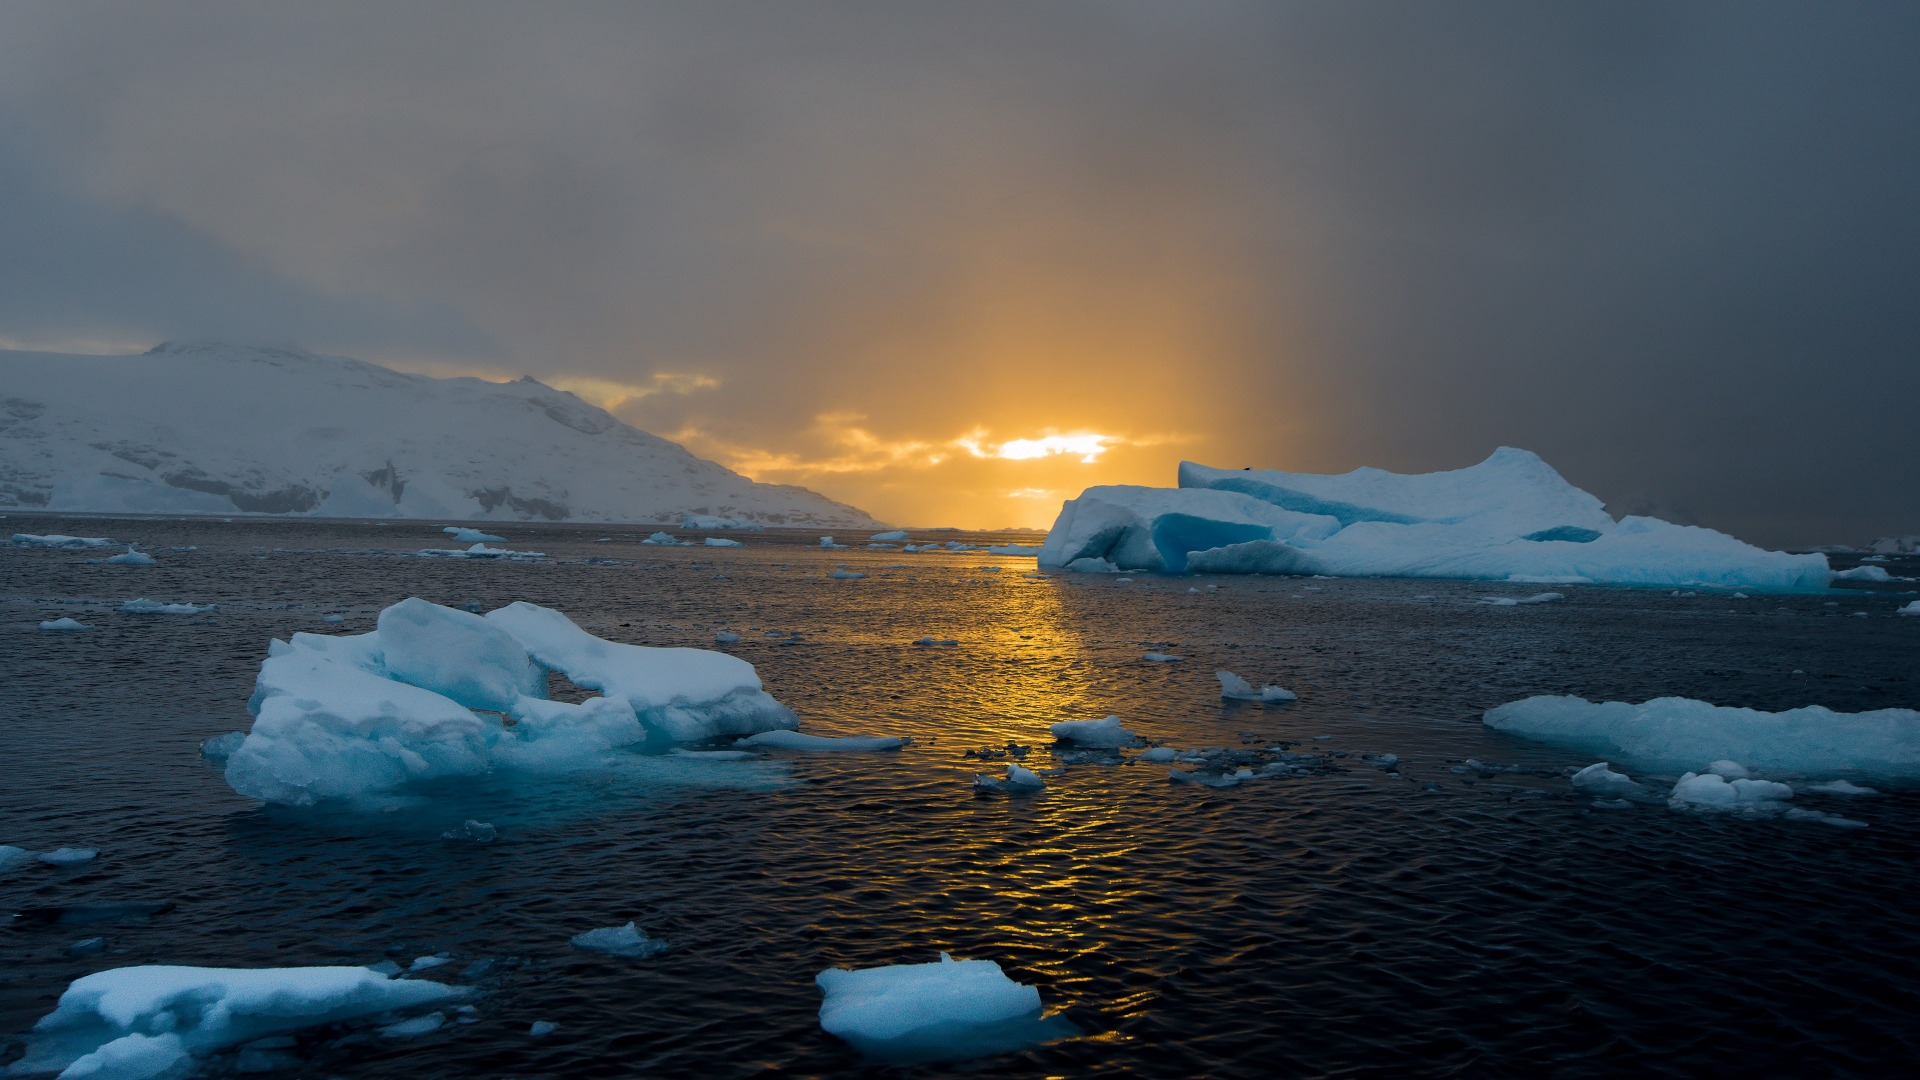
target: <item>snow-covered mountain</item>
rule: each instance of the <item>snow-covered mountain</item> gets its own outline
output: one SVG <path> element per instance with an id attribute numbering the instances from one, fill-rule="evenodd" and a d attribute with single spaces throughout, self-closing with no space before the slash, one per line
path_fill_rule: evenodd
<path id="1" fill-rule="evenodd" d="M 251 513 L 350 517 L 637 522 L 669 522 L 694 513 L 776 525 L 865 528 L 879 524 L 863 511 L 796 486 L 757 483 L 529 377 L 510 383 L 405 374 L 359 360 L 255 347 L 164 344 L 142 355 L 107 357 L 0 350 L 0 507 L 49 510 L 205 514 Z"/>

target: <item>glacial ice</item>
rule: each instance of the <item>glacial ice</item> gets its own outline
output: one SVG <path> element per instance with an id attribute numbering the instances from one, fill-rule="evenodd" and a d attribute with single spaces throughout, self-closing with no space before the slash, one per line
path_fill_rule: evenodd
<path id="1" fill-rule="evenodd" d="M 1702 701 L 1674 697 L 1654 699 L 1641 704 L 1587 701 L 1578 697 L 1541 695 L 1502 705 L 1484 714 L 1484 723 L 1494 729 L 1648 767 L 1695 768 L 1702 761 L 1734 760 L 1761 771 L 1794 771 L 1813 775 L 1856 774 L 1900 781 L 1920 781 L 1920 712 L 1898 708 L 1844 714 L 1817 705 L 1777 712 L 1717 706 Z"/>
<path id="2" fill-rule="evenodd" d="M 794 715 L 765 693 L 751 665 L 727 654 L 705 650 L 644 648 L 597 639 L 555 611 L 520 602 L 480 616 L 411 599 L 383 610 L 374 633 L 336 637 L 305 633 L 272 644 L 248 706 L 255 719 L 252 729 L 226 759 L 226 777 L 237 792 L 272 802 L 302 804 L 391 792 L 411 782 L 439 777 L 479 775 L 496 766 L 535 771 L 562 771 L 593 764 L 617 748 L 698 740 L 796 726 Z M 576 685 L 602 694 L 577 705 L 543 699 L 547 670 L 561 671 Z"/>
<path id="3" fill-rule="evenodd" d="M 584 951 L 598 952 L 623 958 L 634 959 L 649 957 L 668 950 L 668 942 L 651 937 L 631 921 L 623 926 L 594 929 L 574 936 L 569 940 L 573 946 Z"/>
<path id="4" fill-rule="evenodd" d="M 1123 727 L 1119 716 L 1109 716 L 1099 720 L 1065 721 L 1050 725 L 1049 731 L 1057 740 L 1075 743 L 1084 747 L 1111 748 L 1131 747 L 1139 745 L 1142 741 L 1135 733 Z"/>
<path id="5" fill-rule="evenodd" d="M 38 630 L 48 632 L 75 632 L 93 630 L 93 625 L 82 623 L 71 617 L 62 617 L 57 619 L 42 621 L 38 624 Z"/>
<path id="6" fill-rule="evenodd" d="M 489 534 L 481 530 L 465 527 L 449 526 L 443 528 L 442 532 L 451 537 L 454 541 L 462 543 L 504 543 L 508 542 L 506 537 Z"/>
<path id="7" fill-rule="evenodd" d="M 10 537 L 12 544 L 23 546 L 36 546 L 71 549 L 115 546 L 119 543 L 111 538 L 97 537 L 82 537 L 59 534 L 40 534 L 16 533 Z"/>
<path id="8" fill-rule="evenodd" d="M 118 610 L 123 614 L 195 615 L 215 610 L 216 604 L 196 605 L 189 603 L 162 603 L 144 598 L 140 598 L 123 603 Z"/>
<path id="9" fill-rule="evenodd" d="M 463 995 L 457 988 L 422 980 L 395 980 L 364 967 L 313 967 L 242 969 L 150 965 L 104 970 L 71 982 L 53 1011 L 36 1023 L 24 1058 L 13 1065 L 17 1074 L 63 1070 L 62 1077 L 154 1078 L 187 1068 L 194 1054 L 247 1042 L 266 1036 L 449 1000 Z"/>
<path id="10" fill-rule="evenodd" d="M 859 736 L 830 737 L 807 734 L 791 730 L 773 730 L 759 733 L 737 740 L 734 745 L 801 751 L 854 752 L 898 750 L 907 745 L 910 740 L 899 737 Z"/>
<path id="11" fill-rule="evenodd" d="M 891 530 L 872 534 L 868 540 L 875 542 L 905 542 L 910 538 L 905 530 Z"/>
<path id="12" fill-rule="evenodd" d="M 823 995 L 819 1018 L 822 1029 L 871 1056 L 909 1060 L 954 1059 L 1007 1050 L 1058 1036 L 1061 1027 L 1041 1020 L 1042 1003 L 1037 989 L 1009 979 L 995 961 L 979 960 L 956 961 L 944 952 L 938 962 L 850 970 L 834 968 L 820 972 L 815 980 Z"/>
<path id="13" fill-rule="evenodd" d="M 1282 687 L 1267 685 L 1256 690 L 1248 681 L 1230 671 L 1222 669 L 1214 672 L 1221 685 L 1221 697 L 1226 700 L 1255 701 L 1265 703 L 1283 703 L 1297 700 L 1297 694 Z"/>
<path id="14" fill-rule="evenodd" d="M 1763 551 L 1719 532 L 1641 517 L 1611 518 L 1597 498 L 1569 484 L 1535 454 L 1503 446 L 1480 464 L 1451 472 L 1405 475 L 1367 468 L 1339 476 L 1264 470 L 1220 470 L 1182 462 L 1177 489 L 1120 486 L 1092 487 L 1064 505 L 1039 555 L 1039 566 L 1084 571 L 1141 570 L 1165 573 L 1245 573 L 1392 576 L 1655 585 L 1701 584 L 1775 591 L 1824 589 L 1832 576 L 1824 556 Z"/>
<path id="15" fill-rule="evenodd" d="M 153 566 L 158 562 L 151 555 L 139 551 L 134 547 L 129 545 L 127 551 L 104 560 L 109 564 L 131 566 Z"/>
<path id="16" fill-rule="evenodd" d="M 743 542 L 725 538 L 708 537 L 703 540 L 704 546 L 711 547 L 741 547 L 745 546 Z"/>

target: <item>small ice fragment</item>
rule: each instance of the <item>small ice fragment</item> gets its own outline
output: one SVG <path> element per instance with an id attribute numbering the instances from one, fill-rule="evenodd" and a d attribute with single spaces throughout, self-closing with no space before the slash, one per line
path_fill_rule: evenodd
<path id="1" fill-rule="evenodd" d="M 571 937 L 570 942 L 577 949 L 633 959 L 649 957 L 668 949 L 667 942 L 649 937 L 631 921 L 623 926 L 594 929 Z"/>
<path id="2" fill-rule="evenodd" d="M 1295 692 L 1269 684 L 1256 691 L 1249 682 L 1230 671 L 1221 668 L 1214 673 L 1221 684 L 1221 698 L 1228 700 L 1258 701 L 1265 703 L 1279 703 L 1297 700 Z"/>
<path id="3" fill-rule="evenodd" d="M 344 621 L 344 617 L 338 614 L 329 614 L 321 617 L 320 621 L 324 623 L 340 623 Z"/>
<path id="4" fill-rule="evenodd" d="M 1143 654 L 1143 660 L 1153 662 L 1179 662 L 1185 659 L 1181 656 L 1158 652 L 1147 652 Z"/>
<path id="5" fill-rule="evenodd" d="M 659 531 L 639 542 L 646 545 L 665 546 L 679 546 L 683 543 L 667 532 Z"/>
<path id="6" fill-rule="evenodd" d="M 908 533 L 903 530 L 893 530 L 884 532 L 876 533 L 869 537 L 869 541 L 882 542 L 905 542 L 908 538 Z"/>
<path id="7" fill-rule="evenodd" d="M 224 764 L 246 739 L 246 732 L 230 732 L 225 734 L 211 737 L 202 741 L 199 748 L 204 759 L 215 764 Z"/>
<path id="8" fill-rule="evenodd" d="M 819 537 L 819 546 L 823 549 L 845 549 L 848 545 L 835 543 L 834 537 L 830 535 Z"/>
<path id="9" fill-rule="evenodd" d="M 534 1037 L 543 1037 L 552 1033 L 558 1029 L 560 1025 L 555 1022 L 542 1020 L 533 1022 L 529 1029 L 529 1034 Z"/>
<path id="10" fill-rule="evenodd" d="M 451 537 L 454 541 L 462 543 L 507 543 L 507 538 L 491 534 L 472 528 L 448 526 L 442 529 L 443 533 Z"/>
<path id="11" fill-rule="evenodd" d="M 1835 580 L 1875 582 L 1888 582 L 1895 580 L 1884 567 L 1860 565 L 1845 571 L 1836 572 L 1833 576 Z"/>
<path id="12" fill-rule="evenodd" d="M 95 537 L 80 537 L 61 534 L 50 534 L 42 535 L 18 533 L 11 535 L 11 543 L 22 546 L 35 546 L 65 548 L 92 548 L 112 546 L 117 542 L 109 538 Z"/>
<path id="13" fill-rule="evenodd" d="M 719 631 L 714 636 L 714 642 L 721 644 L 729 644 L 738 643 L 741 639 L 740 635 L 736 633 L 727 631 Z"/>
<path id="14" fill-rule="evenodd" d="M 749 751 L 733 750 L 690 750 L 676 747 L 671 750 L 669 756 L 708 762 L 756 760 L 761 756 Z"/>
<path id="15" fill-rule="evenodd" d="M 1598 762 L 1581 769 L 1571 777 L 1572 787 L 1591 793 L 1602 799 L 1616 799 L 1644 794 L 1642 786 L 1624 774 L 1612 771 L 1607 762 Z"/>
<path id="16" fill-rule="evenodd" d="M 108 564 L 131 566 L 148 566 L 155 565 L 156 561 L 152 556 L 137 550 L 130 545 L 127 551 L 121 554 L 113 556 L 105 560 Z"/>
<path id="17" fill-rule="evenodd" d="M 69 632 L 88 631 L 94 629 L 92 625 L 82 623 L 70 617 L 63 617 L 55 620 L 42 621 L 38 625 L 38 630 L 46 632 Z"/>
<path id="18" fill-rule="evenodd" d="M 399 974 L 403 971 L 399 964 L 391 960 L 366 965 L 368 970 L 373 971 L 390 978 Z"/>
<path id="19" fill-rule="evenodd" d="M 1058 740 L 1076 743 L 1081 746 L 1112 748 L 1138 746 L 1141 741 L 1135 733 L 1123 727 L 1118 716 L 1109 716 L 1099 720 L 1065 721 L 1050 725 L 1049 731 Z"/>
<path id="20" fill-rule="evenodd" d="M 413 1018 L 383 1027 L 379 1032 L 383 1037 L 394 1038 L 407 1038 L 429 1034 L 440 1029 L 445 1024 L 445 1016 L 442 1012 L 437 1011 Z"/>
<path id="21" fill-rule="evenodd" d="M 1843 779 L 1811 785 L 1807 790 L 1825 794 L 1843 796 L 1871 796 L 1880 794 L 1879 790 L 1869 787 L 1857 785 Z"/>
<path id="22" fill-rule="evenodd" d="M 1868 828 L 1867 823 L 1835 814 L 1799 808 L 1788 808 L 1784 816 L 1790 820 L 1815 822 L 1841 828 L 1854 829 Z"/>
<path id="23" fill-rule="evenodd" d="M 1896 614 L 1902 616 L 1920 616 L 1920 600 L 1914 600 L 1896 610 Z"/>
<path id="24" fill-rule="evenodd" d="M 1004 779 L 984 775 L 976 776 L 974 781 L 975 787 L 981 790 L 1004 790 L 1010 793 L 1030 793 L 1046 789 L 1046 783 L 1035 773 L 1017 764 L 1009 763 Z"/>
<path id="25" fill-rule="evenodd" d="M 91 848 L 62 847 L 41 853 L 37 857 L 39 861 L 56 866 L 71 866 L 91 861 L 99 854 L 98 850 Z"/>
<path id="26" fill-rule="evenodd" d="M 451 957 L 444 955 L 428 955 L 415 958 L 406 970 L 410 972 L 415 972 L 432 969 L 451 962 Z"/>
<path id="27" fill-rule="evenodd" d="M 146 598 L 139 598 L 122 604 L 118 611 L 124 614 L 194 615 L 214 610 L 216 605 L 173 604 L 157 602 Z"/>
<path id="28" fill-rule="evenodd" d="M 480 844 L 490 843 L 498 838 L 498 829 L 490 823 L 469 819 L 460 828 L 442 832 L 443 839 L 471 841 Z"/>
<path id="29" fill-rule="evenodd" d="M 743 542 L 726 538 L 720 538 L 708 537 L 703 540 L 704 546 L 713 547 L 723 547 L 728 548 L 745 546 Z"/>
<path id="30" fill-rule="evenodd" d="M 1174 748 L 1162 746 L 1149 749 L 1137 755 L 1137 760 L 1155 763 L 1169 763 L 1175 760 L 1177 752 Z"/>
<path id="31" fill-rule="evenodd" d="M 900 737 L 857 736 L 829 737 L 807 734 L 790 730 L 775 730 L 757 734 L 737 740 L 734 745 L 805 751 L 880 751 L 899 750 L 911 741 Z"/>
<path id="32" fill-rule="evenodd" d="M 77 940 L 67 947 L 66 951 L 69 956 L 87 956 L 96 955 L 105 951 L 108 943 L 107 938 L 100 936 L 96 936 Z"/>
<path id="33" fill-rule="evenodd" d="M 32 857 L 31 853 L 23 848 L 11 845 L 0 845 L 0 872 L 4 872 L 30 861 Z"/>
<path id="34" fill-rule="evenodd" d="M 834 968 L 820 972 L 815 979 L 824 996 L 819 1015 L 822 1029 L 865 1050 L 908 1049 L 907 1043 L 924 1043 L 911 1049 L 938 1054 L 944 1049 L 966 1057 L 968 1044 L 996 1041 L 982 1038 L 992 1026 L 1037 1019 L 1042 1007 L 1038 989 L 1011 981 L 996 962 L 981 960 L 956 961 L 943 952 L 938 963 L 899 965 L 853 970 Z"/>
<path id="35" fill-rule="evenodd" d="M 1514 606 L 1546 603 L 1564 599 L 1564 595 L 1557 592 L 1545 592 L 1522 598 L 1516 598 L 1489 596 L 1481 598 L 1481 603 L 1495 606 Z"/>
<path id="36" fill-rule="evenodd" d="M 1751 773 L 1745 766 L 1735 761 L 1724 759 L 1709 763 L 1704 771 L 1730 780 L 1750 777 Z"/>
<path id="37" fill-rule="evenodd" d="M 838 567 L 829 573 L 828 577 L 842 580 L 861 579 L 867 576 L 864 572 L 853 571 L 842 567 Z"/>
<path id="38" fill-rule="evenodd" d="M 959 643 L 957 639 L 937 639 L 930 636 L 914 640 L 912 645 L 924 647 L 947 646 L 957 646 Z"/>

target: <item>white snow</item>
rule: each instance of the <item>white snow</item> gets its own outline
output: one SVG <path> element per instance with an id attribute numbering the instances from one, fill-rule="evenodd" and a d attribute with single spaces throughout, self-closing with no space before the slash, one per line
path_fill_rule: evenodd
<path id="1" fill-rule="evenodd" d="M 75 632 L 93 630 L 93 625 L 82 623 L 71 617 L 62 617 L 57 619 L 42 621 L 38 624 L 38 630 L 48 632 Z"/>
<path id="2" fill-rule="evenodd" d="M 95 848 L 61 847 L 36 855 L 38 861 L 57 866 L 72 866 L 92 861 L 100 853 Z"/>
<path id="3" fill-rule="evenodd" d="M 957 960 L 942 952 L 940 962 L 889 966 L 854 970 L 834 968 L 820 972 L 815 979 L 824 996 L 819 1015 L 822 1030 L 862 1047 L 914 1040 L 964 1047 L 971 1029 L 1037 1018 L 1043 1006 L 1037 989 L 1010 980 L 995 961 Z"/>
<path id="4" fill-rule="evenodd" d="M 92 356 L 0 351 L 0 388 L 32 412 L 0 432 L 0 507 L 33 505 L 47 510 L 226 515 L 239 512 L 467 522 L 533 520 L 665 522 L 690 514 L 738 523 L 863 529 L 877 526 L 869 515 L 801 488 L 757 483 L 625 423 L 572 395 L 528 378 L 506 383 L 404 374 L 370 363 L 285 349 L 168 344 L 138 356 Z"/>
<path id="5" fill-rule="evenodd" d="M 137 550 L 129 544 L 127 551 L 109 558 L 104 561 L 109 564 L 131 566 L 150 566 L 155 565 L 157 561 L 151 555 Z"/>
<path id="6" fill-rule="evenodd" d="M 461 543 L 507 543 L 507 538 L 468 527 L 449 526 L 443 528 L 442 532 L 449 536 L 454 540 Z"/>
<path id="7" fill-rule="evenodd" d="M 1297 700 L 1297 694 L 1279 686 L 1267 685 L 1256 690 L 1248 681 L 1230 671 L 1222 669 L 1214 672 L 1221 685 L 1221 698 L 1229 700 L 1254 701 L 1265 703 L 1282 703 Z"/>
<path id="8" fill-rule="evenodd" d="M 63 1077 L 152 1078 L 185 1068 L 195 1054 L 285 1032 L 449 1000 L 463 995 L 457 988 L 422 980 L 395 980 L 364 967 L 310 967 L 243 969 L 150 965 L 105 970 L 75 980 L 61 996 L 55 1010 L 36 1023 L 25 1058 L 12 1066 L 19 1073 L 49 1072 L 64 1068 Z"/>
<path id="9" fill-rule="evenodd" d="M 905 542 L 910 538 L 905 530 L 891 530 L 872 534 L 868 540 L 875 542 Z"/>
<path id="10" fill-rule="evenodd" d="M 375 633 L 342 637 L 302 634 L 272 644 L 247 707 L 256 716 L 252 729 L 227 759 L 226 778 L 238 792 L 268 801 L 301 804 L 382 793 L 433 777 L 479 775 L 497 766 L 560 772 L 597 762 L 616 748 L 748 734 L 797 724 L 792 714 L 764 692 L 750 663 L 709 650 L 644 648 L 596 639 L 555 611 L 519 602 L 481 617 L 411 599 L 382 611 Z M 545 670 L 559 670 L 576 685 L 603 694 L 578 705 L 544 700 Z"/>
<path id="11" fill-rule="evenodd" d="M 973 782 L 976 789 L 983 791 L 1004 791 L 1017 794 L 1033 793 L 1046 789 L 1045 781 L 1037 774 L 1015 763 L 1009 763 L 1004 778 L 982 775 L 976 775 Z"/>
<path id="12" fill-rule="evenodd" d="M 586 951 L 598 952 L 624 958 L 645 958 L 664 951 L 670 946 L 664 941 L 650 937 L 631 921 L 623 926 L 594 929 L 574 936 L 569 941 L 574 947 Z"/>
<path id="13" fill-rule="evenodd" d="M 1092 487 L 1064 505 L 1038 557 L 1040 567 L 1076 570 L 1393 576 L 1657 585 L 1704 584 L 1784 592 L 1825 588 L 1831 576 L 1824 555 L 1767 552 L 1711 530 L 1634 516 L 1615 521 L 1595 497 L 1569 484 L 1534 454 L 1503 446 L 1480 464 L 1451 472 L 1405 475 L 1367 468 L 1336 476 L 1257 470 L 1220 470 L 1182 462 L 1177 489 L 1124 486 Z"/>
<path id="14" fill-rule="evenodd" d="M 711 547 L 744 547 L 745 543 L 727 538 L 721 538 L 709 537 L 704 539 L 704 546 Z"/>
<path id="15" fill-rule="evenodd" d="M 214 610 L 216 604 L 196 605 L 189 603 L 162 603 L 144 598 L 140 598 L 123 603 L 118 610 L 124 614 L 194 615 Z"/>
<path id="16" fill-rule="evenodd" d="M 1486 713 L 1483 722 L 1495 729 L 1649 767 L 1690 768 L 1702 761 L 1737 761 L 1752 769 L 1820 774 L 1848 773 L 1902 780 L 1920 780 L 1920 712 L 1898 708 L 1846 714 L 1815 705 L 1775 713 L 1719 705 L 1673 696 L 1638 704 L 1615 702 L 1596 703 L 1568 696 L 1536 696 L 1500 706 Z"/>
<path id="17" fill-rule="evenodd" d="M 1065 721 L 1050 725 L 1049 731 L 1057 740 L 1071 742 L 1087 747 L 1114 748 L 1138 746 L 1142 740 L 1133 732 L 1123 727 L 1119 716 L 1109 716 L 1099 720 Z"/>
<path id="18" fill-rule="evenodd" d="M 11 535 L 11 542 L 16 545 L 62 548 L 95 548 L 117 545 L 117 540 L 101 537 L 80 537 L 61 534 L 38 534 L 16 533 Z"/>
<path id="19" fill-rule="evenodd" d="M 909 740 L 901 737 L 857 736 L 830 737 L 813 735 L 790 730 L 777 730 L 759 733 L 735 741 L 735 745 L 800 751 L 853 752 L 898 750 L 908 744 Z"/>

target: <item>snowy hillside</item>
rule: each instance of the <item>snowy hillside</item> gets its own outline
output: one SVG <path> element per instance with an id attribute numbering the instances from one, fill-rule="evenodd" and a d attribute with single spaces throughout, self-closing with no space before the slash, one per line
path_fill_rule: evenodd
<path id="1" fill-rule="evenodd" d="M 251 513 L 396 518 L 660 522 L 707 514 L 763 524 L 863 528 L 877 525 L 868 514 L 800 487 L 756 483 L 530 378 L 503 384 L 471 378 L 443 379 L 400 373 L 367 362 L 279 349 L 168 344 L 138 356 L 105 357 L 0 351 L 0 507 L 53 510 L 217 514 Z"/>

